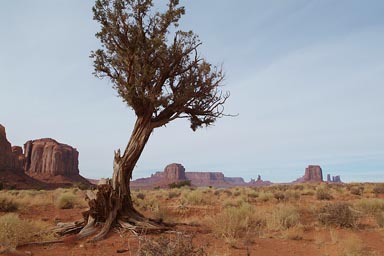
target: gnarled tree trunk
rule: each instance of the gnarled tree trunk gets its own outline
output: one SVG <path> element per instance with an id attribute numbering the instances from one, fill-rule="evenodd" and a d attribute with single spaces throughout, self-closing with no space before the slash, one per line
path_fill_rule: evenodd
<path id="1" fill-rule="evenodd" d="M 151 115 L 148 116 L 138 117 L 133 130 L 128 144 L 123 155 L 120 155 L 120 150 L 117 150 L 114 157 L 113 176 L 110 184 L 99 185 L 96 196 L 88 196 L 90 208 L 87 225 L 83 228 L 79 234 L 80 238 L 90 235 L 96 232 L 95 223 L 104 223 L 102 228 L 98 234 L 92 239 L 99 240 L 105 237 L 113 224 L 117 224 L 123 227 L 132 229 L 141 228 L 148 230 L 161 228 L 151 221 L 135 210 L 131 197 L 130 188 L 130 181 L 133 170 L 152 132 L 154 128 L 151 122 Z"/>

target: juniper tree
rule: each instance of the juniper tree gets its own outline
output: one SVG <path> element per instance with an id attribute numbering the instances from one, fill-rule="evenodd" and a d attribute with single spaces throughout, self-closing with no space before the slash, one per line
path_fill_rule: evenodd
<path id="1" fill-rule="evenodd" d="M 198 36 L 191 31 L 183 31 L 178 29 L 178 22 L 185 13 L 184 7 L 180 6 L 178 0 L 170 0 L 163 12 L 154 11 L 153 0 L 97 0 L 93 8 L 94 18 L 101 26 L 101 30 L 95 35 L 101 41 L 101 48 L 91 53 L 91 57 L 94 61 L 94 74 L 100 78 L 106 78 L 110 80 L 119 97 L 133 110 L 136 116 L 136 121 L 129 141 L 123 153 L 115 150 L 113 176 L 110 184 L 100 186 L 96 196 L 90 200 L 90 211 L 86 227 L 80 233 L 80 237 L 95 233 L 94 222 L 104 222 L 103 228 L 93 239 L 102 239 L 107 233 L 112 225 L 117 224 L 128 228 L 140 227 L 148 229 L 156 227 L 133 207 L 130 191 L 130 180 L 135 166 L 153 130 L 179 118 L 187 118 L 190 122 L 190 126 L 193 131 L 201 127 L 211 125 L 219 118 L 223 116 L 223 105 L 230 94 L 221 90 L 224 75 L 220 67 L 213 66 L 198 54 L 198 48 L 201 44 Z"/>

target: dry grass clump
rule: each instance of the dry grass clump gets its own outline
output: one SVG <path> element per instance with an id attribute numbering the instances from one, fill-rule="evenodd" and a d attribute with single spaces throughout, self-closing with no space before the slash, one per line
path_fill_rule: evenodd
<path id="1" fill-rule="evenodd" d="M 28 190 L 20 190 L 16 191 L 1 191 L 0 194 L 0 198 L 5 198 L 9 201 L 11 201 L 15 204 L 17 204 L 19 210 L 24 209 L 29 207 L 27 206 L 46 205 L 52 203 L 52 200 L 50 200 L 52 192 L 48 191 Z"/>
<path id="2" fill-rule="evenodd" d="M 319 186 L 316 190 L 316 198 L 319 200 L 332 200 L 333 198 L 333 197 L 330 192 L 330 191 L 327 187 L 321 186 Z"/>
<path id="3" fill-rule="evenodd" d="M 299 224 L 300 216 L 298 210 L 295 206 L 291 205 L 280 204 L 276 206 L 278 207 L 274 207 L 272 211 L 266 216 L 266 226 L 269 231 L 279 231 L 286 230 L 290 228 L 294 227 Z"/>
<path id="4" fill-rule="evenodd" d="M 263 191 L 259 193 L 258 200 L 262 202 L 267 202 L 273 199 L 274 197 L 273 193 L 267 191 Z"/>
<path id="5" fill-rule="evenodd" d="M 375 194 L 384 194 L 384 184 L 377 184 L 373 187 L 372 192 Z"/>
<path id="6" fill-rule="evenodd" d="M 367 250 L 364 246 L 363 242 L 355 235 L 349 235 L 349 236 L 340 241 L 340 245 L 343 250 L 343 252 L 342 256 L 372 256 L 377 255 Z"/>
<path id="7" fill-rule="evenodd" d="M 48 228 L 46 223 L 38 221 L 34 221 L 22 220 L 15 214 L 11 213 L 0 217 L 0 245 L 1 245 L 8 249 L 15 249 L 19 245 L 26 244 L 24 243 L 34 242 L 52 239 L 54 235 L 44 232 Z"/>
<path id="8" fill-rule="evenodd" d="M 209 194 L 205 193 L 200 189 L 195 189 L 197 190 L 192 190 L 187 193 L 184 193 L 183 196 L 187 204 L 194 205 L 206 205 L 214 203 L 213 194 Z"/>
<path id="9" fill-rule="evenodd" d="M 207 255 L 203 247 L 195 247 L 193 244 L 193 236 L 189 235 L 178 234 L 175 236 L 169 236 L 163 235 L 156 239 L 149 239 L 145 237 L 142 237 L 141 240 L 140 248 L 137 255 L 140 256 L 156 256 L 160 255 L 165 256 L 200 256 Z"/>
<path id="10" fill-rule="evenodd" d="M 362 196 L 364 192 L 364 187 L 362 186 L 353 186 L 349 188 L 350 193 L 353 195 L 355 195 Z"/>
<path id="11" fill-rule="evenodd" d="M 221 212 L 215 216 L 207 220 L 210 227 L 215 235 L 219 237 L 224 239 L 228 243 L 232 243 L 239 238 L 243 237 L 248 234 L 256 232 L 264 226 L 265 226 L 265 222 L 264 218 L 257 214 L 258 213 L 255 206 L 245 203 L 238 207 L 230 207 L 226 208 Z"/>
<path id="12" fill-rule="evenodd" d="M 74 194 L 70 193 L 67 192 L 59 195 L 56 201 L 56 206 L 61 209 L 70 209 L 74 208 L 76 201 L 76 197 Z"/>
<path id="13" fill-rule="evenodd" d="M 18 210 L 19 206 L 19 204 L 13 200 L 13 199 L 3 195 L 1 196 L 0 197 L 0 212 L 14 212 Z"/>
<path id="14" fill-rule="evenodd" d="M 370 198 L 366 198 L 368 199 L 361 199 L 355 202 L 355 204 L 356 208 L 360 210 L 366 214 L 370 215 L 374 215 L 381 212 L 384 212 L 384 199 Z"/>
<path id="15" fill-rule="evenodd" d="M 321 224 L 326 225 L 335 226 L 343 228 L 353 228 L 357 227 L 358 222 L 360 215 L 357 211 L 353 209 L 349 203 L 341 202 L 337 202 L 335 203 L 326 205 L 319 209 L 318 214 L 318 219 Z"/>

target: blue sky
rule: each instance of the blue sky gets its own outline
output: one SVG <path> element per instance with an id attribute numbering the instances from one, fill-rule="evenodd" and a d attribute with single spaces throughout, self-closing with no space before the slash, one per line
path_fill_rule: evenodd
<path id="1" fill-rule="evenodd" d="M 241 176 L 248 179 L 261 175 L 263 179 L 275 182 L 289 182 L 302 175 L 308 164 L 320 164 L 325 174 L 340 175 L 344 181 L 384 181 L 384 46 L 384 2 L 380 0 L 359 1 L 349 0 L 279 0 L 267 1 L 181 0 L 187 12 L 181 21 L 180 27 L 198 34 L 203 43 L 200 49 L 201 55 L 214 64 L 223 65 L 226 75 L 225 88 L 231 91 L 231 97 L 226 106 L 226 111 L 240 116 L 221 119 L 212 127 L 192 132 L 186 120 L 179 120 L 155 131 L 150 139 L 134 172 L 134 177 L 142 177 L 163 169 L 168 163 L 180 162 L 190 171 L 222 171 L 227 176 Z M 43 0 L 29 1 L 16 0 L 3 3 L 0 10 L 0 121 L 7 129 L 8 138 L 14 145 L 21 145 L 31 139 L 50 137 L 77 148 L 80 153 L 80 170 L 82 175 L 95 178 L 111 176 L 112 172 L 113 150 L 126 147 L 135 118 L 134 113 L 117 97 L 108 80 L 99 80 L 93 76 L 92 60 L 87 56 L 100 45 L 94 35 L 100 26 L 92 19 L 92 1 L 60 0 Z M 154 1 L 161 4 L 166 1 Z"/>

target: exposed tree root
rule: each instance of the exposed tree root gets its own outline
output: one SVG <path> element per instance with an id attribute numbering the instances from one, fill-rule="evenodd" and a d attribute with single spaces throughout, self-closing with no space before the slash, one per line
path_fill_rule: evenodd
<path id="1" fill-rule="evenodd" d="M 84 217 L 84 220 L 71 223 L 61 223 L 54 231 L 61 236 L 69 234 L 77 234 L 77 239 L 82 239 L 94 235 L 91 241 L 98 241 L 104 239 L 111 229 L 115 227 L 128 230 L 136 234 L 163 232 L 169 230 L 172 225 L 146 218 L 138 212 L 132 207 L 124 207 L 124 202 L 116 193 L 108 183 L 103 185 L 99 186 L 97 193 L 90 191 L 87 192 L 87 198 L 90 209 L 83 213 Z"/>

